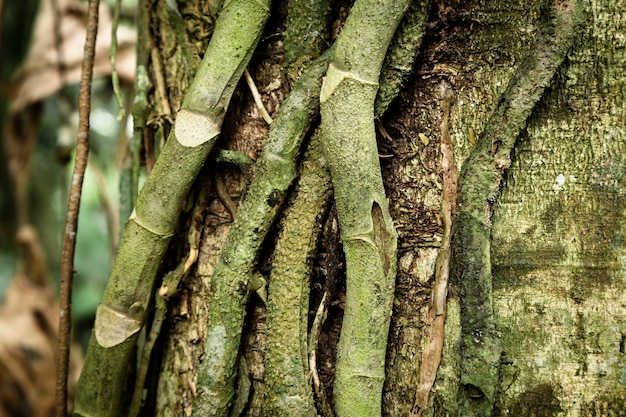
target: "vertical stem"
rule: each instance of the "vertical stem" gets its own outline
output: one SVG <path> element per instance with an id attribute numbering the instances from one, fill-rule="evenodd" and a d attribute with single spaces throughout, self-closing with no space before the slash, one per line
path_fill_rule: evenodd
<path id="1" fill-rule="evenodd" d="M 89 152 L 89 125 L 91 90 L 97 32 L 99 0 L 90 0 L 88 8 L 88 18 L 86 39 L 84 49 L 84 57 L 82 65 L 79 95 L 79 124 L 74 169 L 69 197 L 61 263 L 60 311 L 57 353 L 56 410 L 56 417 L 65 417 L 67 413 L 67 383 L 69 362 L 71 331 L 71 299 L 74 268 L 73 264 L 76 241 L 77 227 L 82 188 Z"/>
<path id="2" fill-rule="evenodd" d="M 116 67 L 117 49 L 118 45 L 117 36 L 117 32 L 120 16 L 121 0 L 116 0 L 113 10 L 113 17 L 111 33 L 111 42 L 109 55 L 111 66 L 111 72 L 112 84 L 115 98 L 119 107 L 118 120 L 121 120 L 125 115 L 125 109 L 124 100 L 120 91 L 120 87 L 119 78 Z"/>
<path id="3" fill-rule="evenodd" d="M 315 417 L 317 413 L 314 405 L 307 356 L 307 333 L 309 298 L 309 279 L 311 274 L 312 262 L 321 229 L 320 217 L 326 210 L 332 192 L 329 173 L 322 152 L 319 134 L 314 134 L 304 161 L 296 198 L 293 204 L 283 217 L 282 228 L 276 247 L 270 281 L 267 308 L 266 350 L 265 363 L 265 380 L 267 388 L 265 415 L 276 417 Z"/>
<path id="4" fill-rule="evenodd" d="M 320 97 L 323 147 L 329 162 L 338 216 L 346 259 L 346 304 L 341 334 L 337 349 L 336 379 L 334 389 L 337 416 L 377 417 L 381 415 L 382 391 L 384 380 L 384 365 L 395 283 L 397 237 L 388 208 L 378 156 L 374 122 L 374 107 L 380 70 L 390 41 L 410 1 L 406 0 L 385 0 L 379 1 L 357 0 L 336 43 L 333 58 L 324 80 Z"/>

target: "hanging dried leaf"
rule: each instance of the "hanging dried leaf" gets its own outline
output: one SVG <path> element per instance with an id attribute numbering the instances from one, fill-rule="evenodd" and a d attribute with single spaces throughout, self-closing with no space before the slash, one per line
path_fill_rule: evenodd
<path id="1" fill-rule="evenodd" d="M 0 308 L 0 417 L 47 417 L 53 415 L 55 404 L 55 387 L 56 381 L 55 358 L 58 324 L 58 307 L 47 272 L 43 252 L 34 229 L 29 226 L 23 226 L 18 234 L 18 241 L 23 250 L 18 270 Z M 72 399 L 83 356 L 75 349 L 70 366 L 69 392 Z"/>
<path id="2" fill-rule="evenodd" d="M 9 92 L 11 103 L 10 112 L 14 113 L 57 92 L 65 85 L 74 84 L 79 81 L 86 31 L 86 7 L 77 0 L 56 0 L 58 7 L 58 20 L 55 13 L 53 0 L 42 0 L 36 21 L 30 49 L 24 63 L 14 76 Z M 101 5 L 97 36 L 94 76 L 110 75 L 109 47 L 111 43 L 111 31 L 112 21 L 110 12 L 106 5 Z M 121 25 L 118 30 L 117 71 L 121 80 L 132 84 L 134 79 L 135 57 L 135 32 Z M 55 33 L 59 34 L 58 45 Z M 59 28 L 54 28 L 58 21 Z"/>

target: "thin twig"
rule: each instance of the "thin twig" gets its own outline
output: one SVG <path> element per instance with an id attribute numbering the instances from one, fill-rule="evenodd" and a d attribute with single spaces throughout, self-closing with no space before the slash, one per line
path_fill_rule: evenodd
<path id="1" fill-rule="evenodd" d="M 120 85 L 118 73 L 116 67 L 116 59 L 118 43 L 117 38 L 117 31 L 120 18 L 121 0 L 116 0 L 113 10 L 113 16 L 111 36 L 111 43 L 109 51 L 109 55 L 111 67 L 111 74 L 113 90 L 115 98 L 119 107 L 118 121 L 120 121 L 124 118 L 126 113 L 125 108 L 124 99 L 120 90 Z"/>
<path id="2" fill-rule="evenodd" d="M 256 86 L 250 74 L 247 69 L 244 72 L 244 76 L 253 96 L 256 105 L 263 118 L 269 126 L 272 124 L 273 120 L 267 111 L 261 99 L 260 95 Z"/>
<path id="3" fill-rule="evenodd" d="M 159 103 L 162 107 L 163 116 L 172 124 L 172 112 L 169 101 L 169 97 L 167 93 L 167 84 L 164 75 L 163 65 L 159 51 L 154 46 L 151 50 L 151 58 L 154 69 L 153 73 L 156 84 L 156 89 L 159 99 Z"/>
<path id="4" fill-rule="evenodd" d="M 63 39 L 62 38 L 60 20 L 61 22 L 61 12 L 58 0 L 52 0 L 53 15 L 54 21 L 54 41 L 57 54 L 57 69 L 59 73 L 59 77 L 61 80 L 61 86 L 67 85 L 67 69 L 62 48 Z"/>
<path id="5" fill-rule="evenodd" d="M 225 208 L 228 212 L 230 216 L 232 221 L 234 221 L 236 217 L 237 208 L 232 200 L 228 191 L 225 186 L 224 181 L 220 173 L 216 173 L 214 179 L 215 186 L 216 192 L 220 200 Z"/>
<path id="6" fill-rule="evenodd" d="M 90 0 L 88 9 L 87 33 L 84 49 L 84 57 L 82 65 L 79 95 L 79 125 L 74 169 L 69 197 L 61 263 L 60 310 L 59 322 L 57 362 L 56 403 L 56 417 L 67 417 L 67 385 L 69 362 L 71 326 L 71 294 L 74 268 L 73 264 L 76 240 L 77 227 L 82 188 L 89 152 L 89 124 L 91 89 L 95 52 L 95 46 L 97 34 L 99 0 Z"/>
<path id="7" fill-rule="evenodd" d="M 312 328 L 309 334 L 309 366 L 315 391 L 319 393 L 321 384 L 317 370 L 317 348 L 322 325 L 325 321 L 327 311 L 325 307 L 328 293 L 325 292 L 318 306 L 313 323 Z"/>
<path id="8" fill-rule="evenodd" d="M 334 416 L 326 395 L 325 389 L 320 380 L 317 368 L 317 353 L 319 338 L 322 328 L 327 316 L 327 301 L 329 294 L 328 289 L 324 294 L 316 311 L 316 313 L 308 339 L 309 358 L 308 359 L 310 371 L 314 389 L 318 402 L 320 412 L 323 417 L 332 417 Z"/>

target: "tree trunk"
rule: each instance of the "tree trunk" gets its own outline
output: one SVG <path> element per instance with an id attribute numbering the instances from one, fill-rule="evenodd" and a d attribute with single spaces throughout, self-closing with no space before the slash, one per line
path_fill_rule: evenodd
<path id="1" fill-rule="evenodd" d="M 413 72 L 391 107 L 377 121 L 378 153 L 391 216 L 398 235 L 395 291 L 386 358 L 380 416 L 623 416 L 626 399 L 626 246 L 624 239 L 626 220 L 626 132 L 624 125 L 626 2 L 608 0 L 503 2 L 413 2 L 391 46 L 419 51 L 418 58 L 400 66 L 389 52 L 382 71 Z M 347 295 L 343 258 L 337 238 L 346 231 L 337 230 L 335 209 L 327 210 L 323 189 L 315 199 L 319 212 L 306 242 L 289 244 L 290 215 L 283 215 L 309 187 L 295 181 L 284 198 L 278 192 L 266 200 L 279 212 L 255 257 L 253 278 L 238 290 L 247 305 L 241 335 L 233 397 L 225 400 L 231 415 L 279 415 L 277 394 L 302 396 L 301 415 L 311 415 L 313 400 L 319 415 L 331 415 L 336 352 Z M 263 170 L 227 162 L 214 151 L 200 173 L 182 207 L 178 227 L 157 276 L 157 288 L 197 248 L 197 261 L 181 278 L 177 293 L 166 300 L 167 315 L 150 360 L 143 411 L 144 415 L 191 416 L 199 371 L 221 347 L 212 335 L 206 348 L 211 306 L 217 265 L 238 205 L 254 187 L 253 178 Z M 146 3 L 139 56 L 151 81 L 140 130 L 147 162 L 167 135 L 209 39 L 219 5 L 191 0 L 170 9 L 170 2 Z M 267 110 L 273 119 L 304 68 L 320 54 L 320 45 L 332 44 L 351 6 L 342 2 L 312 11 L 311 30 L 290 32 L 283 42 L 284 25 L 294 25 L 298 1 L 273 3 L 271 16 L 248 68 Z M 244 81 L 239 83 L 225 117 L 223 131 L 215 147 L 238 151 L 257 161 L 269 128 Z M 294 321 L 288 326 L 295 341 L 285 359 L 299 377 L 280 379 L 281 354 L 275 328 L 265 328 L 283 319 L 272 299 L 279 291 L 265 295 L 265 280 L 273 280 L 272 261 L 292 257 L 305 285 L 295 281 Z M 442 200 L 442 189 L 450 187 L 451 163 L 459 170 L 458 203 Z M 282 58 L 285 48 L 315 42 L 307 53 L 288 53 L 289 78 L 284 74 Z M 307 168 L 298 168 L 304 184 L 306 169 L 324 170 L 325 162 L 319 158 Z M 314 323 L 320 303 L 326 319 L 318 335 Z M 437 271 L 447 266 L 449 258 L 451 283 Z M 318 137 L 310 130 L 300 153 Z M 444 231 L 447 215 L 451 218 L 451 241 Z M 359 121 L 344 120 L 347 127 Z M 454 153 L 441 151 L 451 145 Z"/>

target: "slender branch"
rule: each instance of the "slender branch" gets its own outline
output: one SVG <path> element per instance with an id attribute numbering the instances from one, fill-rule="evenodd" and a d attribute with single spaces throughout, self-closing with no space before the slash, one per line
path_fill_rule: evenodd
<path id="1" fill-rule="evenodd" d="M 324 51 L 329 45 L 326 40 L 329 36 L 330 0 L 289 0 L 286 28 L 284 32 L 284 67 L 290 87 L 294 85 L 306 67 Z"/>
<path id="2" fill-rule="evenodd" d="M 109 51 L 109 55 L 111 66 L 111 73 L 113 90 L 115 98 L 119 107 L 118 120 L 121 121 L 125 116 L 125 108 L 124 99 L 121 93 L 120 88 L 119 76 L 117 72 L 116 65 L 117 49 L 118 45 L 117 36 L 117 32 L 120 18 L 121 0 L 116 0 L 113 10 L 111 37 L 111 43 Z"/>
<path id="3" fill-rule="evenodd" d="M 272 125 L 271 124 L 273 120 L 267 111 L 262 101 L 262 100 L 255 83 L 247 69 L 244 72 L 244 76 L 253 96 L 256 105 L 261 115 L 268 125 Z"/>
<path id="4" fill-rule="evenodd" d="M 307 340 L 309 297 L 309 283 L 312 263 L 321 229 L 322 223 L 319 218 L 326 211 L 332 192 L 329 171 L 322 153 L 319 133 L 312 137 L 304 162 L 296 197 L 292 205 L 283 217 L 282 228 L 276 247 L 268 292 L 265 369 L 266 394 L 265 415 L 291 417 L 315 417 L 317 413 L 314 404 L 307 357 Z"/>
<path id="5" fill-rule="evenodd" d="M 89 0 L 87 29 L 79 92 L 79 122 L 74 169 L 69 197 L 61 261 L 60 311 L 57 352 L 56 409 L 56 417 L 67 417 L 67 385 L 71 339 L 71 299 L 74 268 L 74 258 L 78 220 L 82 188 L 89 152 L 89 124 L 91 92 L 91 86 L 95 54 L 95 45 L 97 36 L 99 0 Z"/>
<path id="6" fill-rule="evenodd" d="M 410 5 L 395 33 L 386 55 L 381 71 L 378 90 L 375 105 L 375 117 L 381 117 L 406 83 L 409 76 L 412 72 L 414 63 L 422 44 L 422 39 L 426 31 L 426 25 L 431 2 L 427 0 L 413 0 Z"/>

